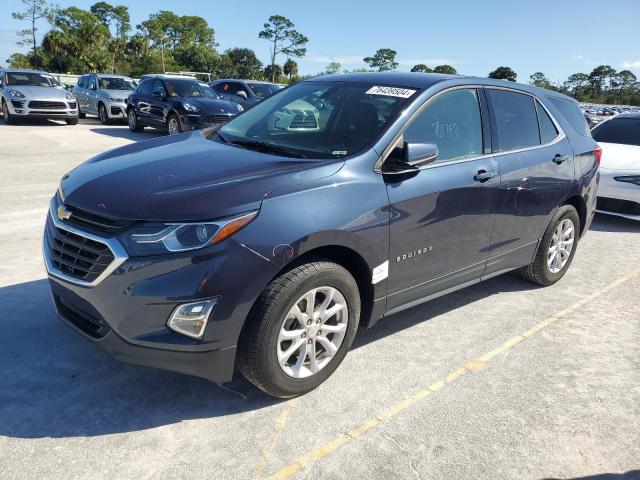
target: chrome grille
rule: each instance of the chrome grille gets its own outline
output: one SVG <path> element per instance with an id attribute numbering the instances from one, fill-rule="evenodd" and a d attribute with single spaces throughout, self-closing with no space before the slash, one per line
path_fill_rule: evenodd
<path id="1" fill-rule="evenodd" d="M 50 262 L 55 269 L 64 274 L 85 282 L 94 282 L 116 258 L 108 245 L 56 226 L 49 213 L 47 220 L 45 232 L 45 241 L 47 245 L 47 252 Z"/>

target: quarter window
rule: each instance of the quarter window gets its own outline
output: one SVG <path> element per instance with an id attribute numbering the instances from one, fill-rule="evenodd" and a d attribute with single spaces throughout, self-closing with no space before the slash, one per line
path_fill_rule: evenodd
<path id="1" fill-rule="evenodd" d="M 437 162 L 481 155 L 483 146 L 481 117 L 477 91 L 473 89 L 461 89 L 445 93 L 432 100 L 418 115 L 403 133 L 404 141 L 411 143 L 432 143 L 437 145 L 439 152 Z"/>
<path id="2" fill-rule="evenodd" d="M 582 136 L 591 137 L 591 132 L 585 118 L 580 109 L 578 103 L 573 101 L 555 97 L 548 97 L 553 105 L 556 107 L 575 131 Z"/>
<path id="3" fill-rule="evenodd" d="M 545 110 L 537 100 L 535 103 L 537 112 L 540 131 L 540 138 L 542 144 L 546 144 L 554 140 L 557 136 L 558 132 L 553 122 Z"/>
<path id="4" fill-rule="evenodd" d="M 495 114 L 499 147 L 499 151 L 507 151 L 540 145 L 540 136 L 536 111 L 534 100 L 531 96 L 510 91 L 488 89 Z"/>

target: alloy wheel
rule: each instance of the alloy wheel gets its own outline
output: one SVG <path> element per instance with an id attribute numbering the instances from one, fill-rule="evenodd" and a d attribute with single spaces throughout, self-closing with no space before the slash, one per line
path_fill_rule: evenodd
<path id="1" fill-rule="evenodd" d="M 555 274 L 560 272 L 567 263 L 571 255 L 573 249 L 575 238 L 575 226 L 571 219 L 566 218 L 559 223 L 552 237 L 547 256 L 547 264 L 550 272 Z"/>
<path id="2" fill-rule="evenodd" d="M 104 106 L 102 105 L 100 105 L 99 110 L 99 115 L 101 123 L 105 123 L 107 119 L 106 110 Z"/>
<path id="3" fill-rule="evenodd" d="M 136 124 L 137 122 L 135 114 L 133 110 L 132 110 L 129 112 L 128 119 L 129 126 L 132 130 L 136 128 Z"/>
<path id="4" fill-rule="evenodd" d="M 177 118 L 173 117 L 169 119 L 168 126 L 168 131 L 169 135 L 175 135 L 179 133 L 180 133 L 179 128 L 179 126 Z"/>
<path id="5" fill-rule="evenodd" d="M 5 102 L 3 102 L 2 107 L 3 114 L 3 118 L 5 122 L 8 122 L 9 118 L 9 114 L 8 107 Z"/>
<path id="6" fill-rule="evenodd" d="M 312 376 L 327 366 L 333 359 L 343 342 L 348 328 L 349 314 L 347 303 L 342 293 L 333 287 L 324 286 L 310 290 L 297 300 L 287 314 L 280 328 L 277 345 L 277 359 L 282 370 L 289 376 L 295 378 L 304 378 Z"/>

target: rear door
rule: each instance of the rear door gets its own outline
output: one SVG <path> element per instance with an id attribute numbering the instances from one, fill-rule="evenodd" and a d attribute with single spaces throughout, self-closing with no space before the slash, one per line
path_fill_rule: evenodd
<path id="1" fill-rule="evenodd" d="M 522 266 L 530 262 L 552 214 L 573 189 L 575 185 L 574 160 L 572 147 L 559 124 L 540 101 L 528 93 L 507 89 L 487 87 L 486 91 L 491 114 L 494 152 L 501 174 L 501 184 L 486 274 L 496 273 Z"/>
<path id="2" fill-rule="evenodd" d="M 494 212 L 500 184 L 498 166 L 490 154 L 490 139 L 486 106 L 481 88 L 463 88 L 444 92 L 431 99 L 403 132 L 403 140 L 407 142 L 436 143 L 440 152 L 436 161 L 415 172 L 404 175 L 384 175 L 391 207 L 388 311 L 437 292 L 480 278 L 484 270 L 495 216 Z"/>
<path id="3" fill-rule="evenodd" d="M 166 103 L 168 94 L 164 83 L 159 79 L 154 79 L 152 93 L 149 100 L 149 120 L 157 124 L 164 124 L 166 117 L 167 110 Z"/>

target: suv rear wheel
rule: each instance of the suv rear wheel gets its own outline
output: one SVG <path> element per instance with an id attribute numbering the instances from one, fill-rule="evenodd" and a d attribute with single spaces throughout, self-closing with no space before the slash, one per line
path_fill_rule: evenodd
<path id="1" fill-rule="evenodd" d="M 521 270 L 523 277 L 528 280 L 539 285 L 548 286 L 554 284 L 564 276 L 570 265 L 578 245 L 580 226 L 579 216 L 575 208 L 569 204 L 559 208 L 551 220 L 544 234 L 532 263 Z"/>
<path id="2" fill-rule="evenodd" d="M 349 272 L 341 266 L 332 262 L 319 260 L 301 265 L 281 275 L 272 281 L 261 295 L 252 309 L 240 339 L 238 351 L 238 367 L 246 378 L 268 394 L 282 398 L 294 397 L 313 390 L 328 378 L 344 359 L 353 341 L 357 328 L 361 309 L 359 292 L 356 282 Z"/>

